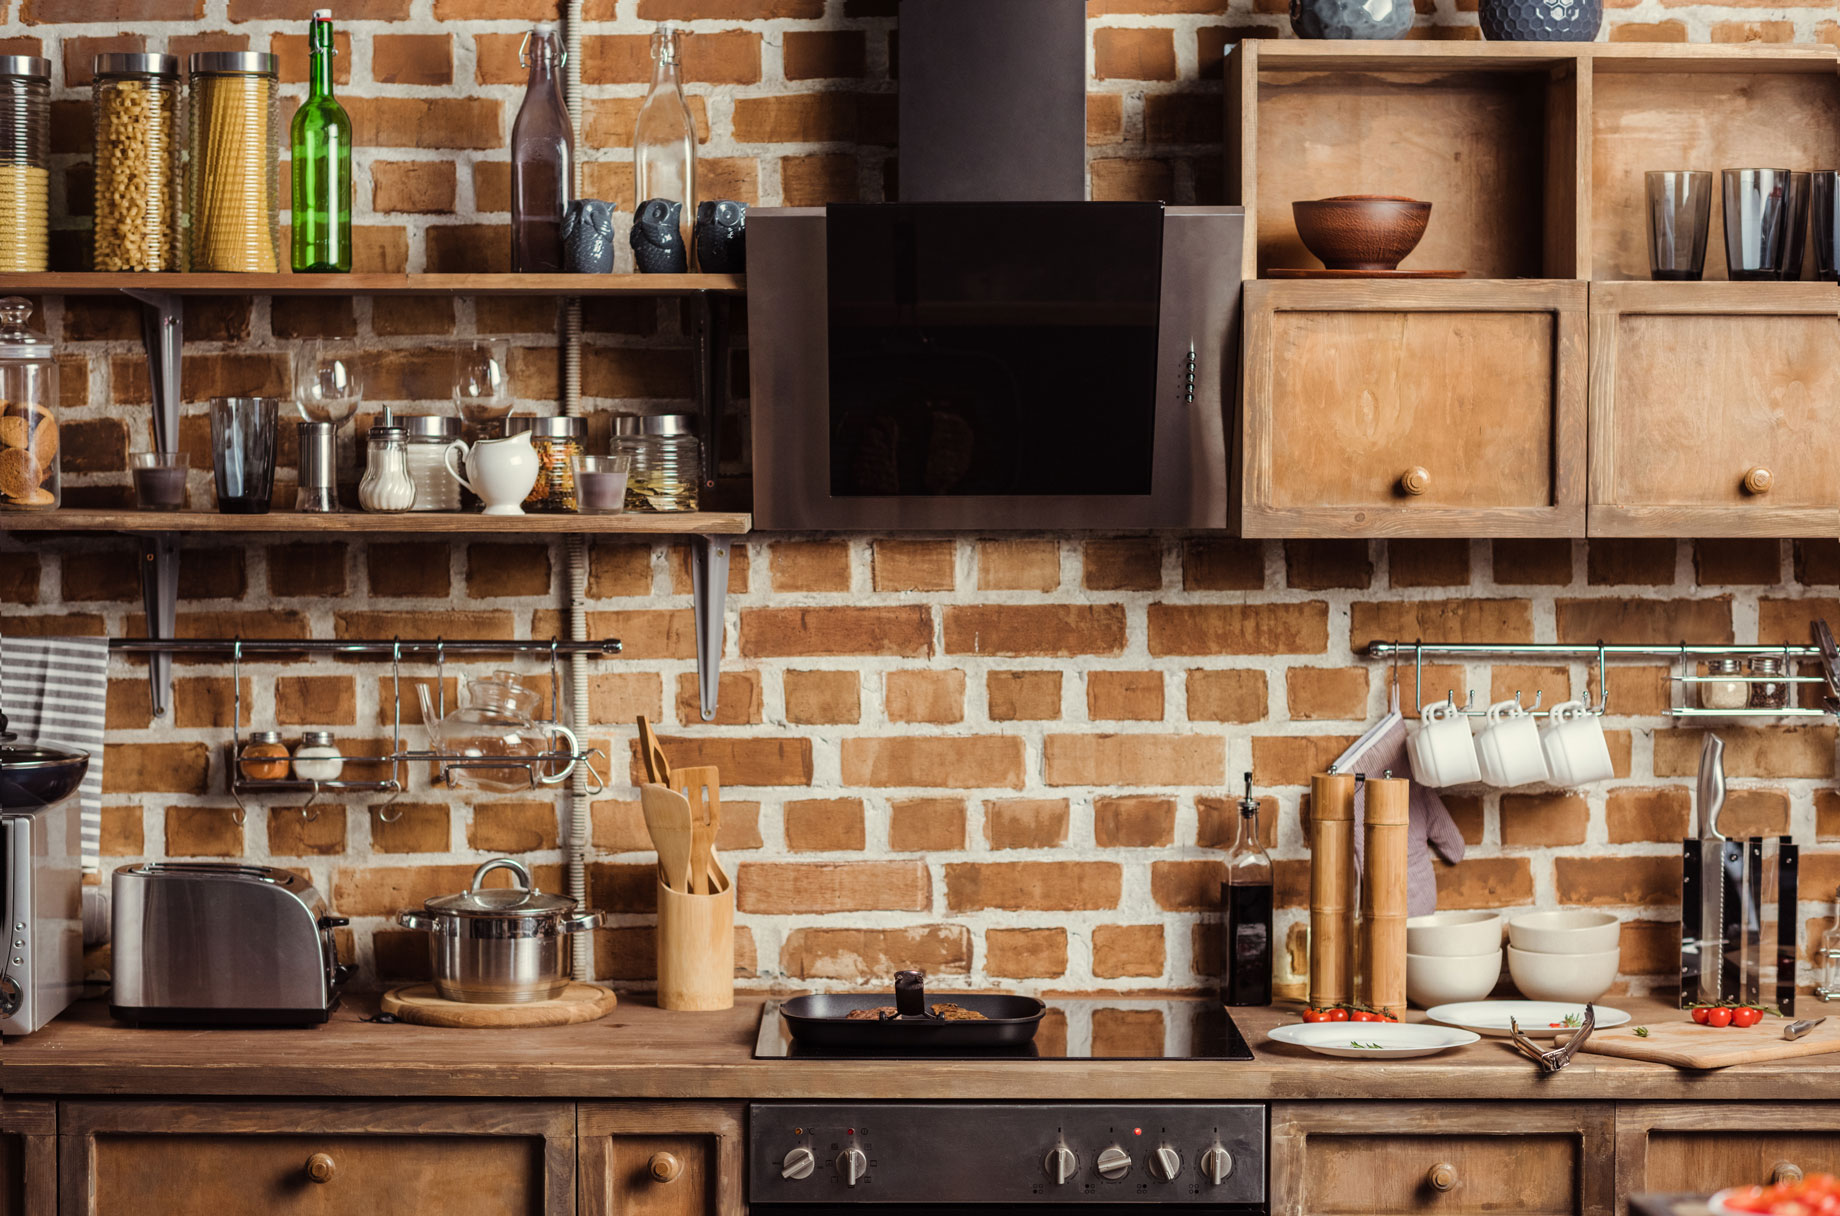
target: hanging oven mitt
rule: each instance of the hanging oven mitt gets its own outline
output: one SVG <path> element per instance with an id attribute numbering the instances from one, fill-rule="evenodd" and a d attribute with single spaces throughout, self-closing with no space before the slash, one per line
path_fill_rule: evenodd
<path id="1" fill-rule="evenodd" d="M 1437 891 L 1431 853 L 1433 848 L 1446 863 L 1456 864 L 1464 858 L 1467 846 L 1437 791 L 1413 781 L 1410 786 L 1408 841 L 1408 916 L 1420 916 L 1437 910 Z M 1378 777 L 1389 770 L 1396 775 L 1410 775 L 1406 755 L 1407 732 L 1394 685 L 1388 714 L 1332 766 L 1332 771 L 1355 771 Z M 1364 849 L 1364 824 L 1365 784 L 1356 786 L 1354 844 L 1357 897 Z"/>

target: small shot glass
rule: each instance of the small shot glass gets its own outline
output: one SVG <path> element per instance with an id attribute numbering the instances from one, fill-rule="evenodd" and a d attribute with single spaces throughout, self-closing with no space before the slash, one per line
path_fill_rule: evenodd
<path id="1" fill-rule="evenodd" d="M 131 454 L 131 468 L 138 509 L 148 511 L 183 511 L 187 504 L 187 477 L 189 469 L 189 454 L 181 452 L 141 452 Z"/>
<path id="2" fill-rule="evenodd" d="M 626 485 L 630 469 L 630 455 L 595 456 L 576 453 L 572 458 L 579 512 L 585 514 L 618 514 L 624 510 Z"/>

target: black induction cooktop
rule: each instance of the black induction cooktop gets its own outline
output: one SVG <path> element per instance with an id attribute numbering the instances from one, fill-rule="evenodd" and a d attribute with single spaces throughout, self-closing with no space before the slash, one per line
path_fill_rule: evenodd
<path id="1" fill-rule="evenodd" d="M 1072 998 L 1046 1001 L 1047 1013 L 1033 1042 L 1025 1045 L 976 1049 L 921 1050 L 906 1054 L 886 1048 L 864 1049 L 813 1048 L 795 1041 L 782 1018 L 778 1001 L 769 1001 L 763 1008 L 754 1058 L 884 1059 L 921 1057 L 935 1059 L 1143 1060 L 1147 1059 L 1252 1060 L 1252 1053 L 1227 1010 L 1211 998 L 1138 999 Z"/>

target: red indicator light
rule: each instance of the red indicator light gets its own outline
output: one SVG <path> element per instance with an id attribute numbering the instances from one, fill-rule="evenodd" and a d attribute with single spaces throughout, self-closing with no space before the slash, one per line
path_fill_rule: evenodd
<path id="1" fill-rule="evenodd" d="M 853 1135 L 855 1134 L 855 1128 L 848 1128 L 846 1134 Z"/>
<path id="2" fill-rule="evenodd" d="M 1142 1132 L 1141 1126 L 1133 1129 L 1133 1134 L 1136 1135 L 1141 1136 Z"/>

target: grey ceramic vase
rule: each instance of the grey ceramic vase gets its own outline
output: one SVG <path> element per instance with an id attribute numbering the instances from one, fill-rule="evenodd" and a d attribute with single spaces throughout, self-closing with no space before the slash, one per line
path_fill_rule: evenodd
<path id="1" fill-rule="evenodd" d="M 568 204 L 561 225 L 564 253 L 564 266 L 571 273 L 598 274 L 611 273 L 614 265 L 614 205 L 604 200 L 580 199 Z"/>
<path id="2" fill-rule="evenodd" d="M 682 207 L 680 203 L 660 198 L 646 200 L 637 211 L 629 239 L 635 258 L 635 263 L 640 273 L 685 273 L 688 268 L 687 250 L 681 229 Z"/>
<path id="3" fill-rule="evenodd" d="M 1293 30 L 1298 37 L 1309 39 L 1394 39 L 1403 37 L 1412 26 L 1415 10 L 1412 0 L 1290 0 L 1290 17 Z"/>
<path id="4" fill-rule="evenodd" d="M 1603 13 L 1603 0 L 1480 0 L 1479 21 L 1485 38 L 1492 41 L 1577 42 L 1594 41 L 1601 25 Z"/>

